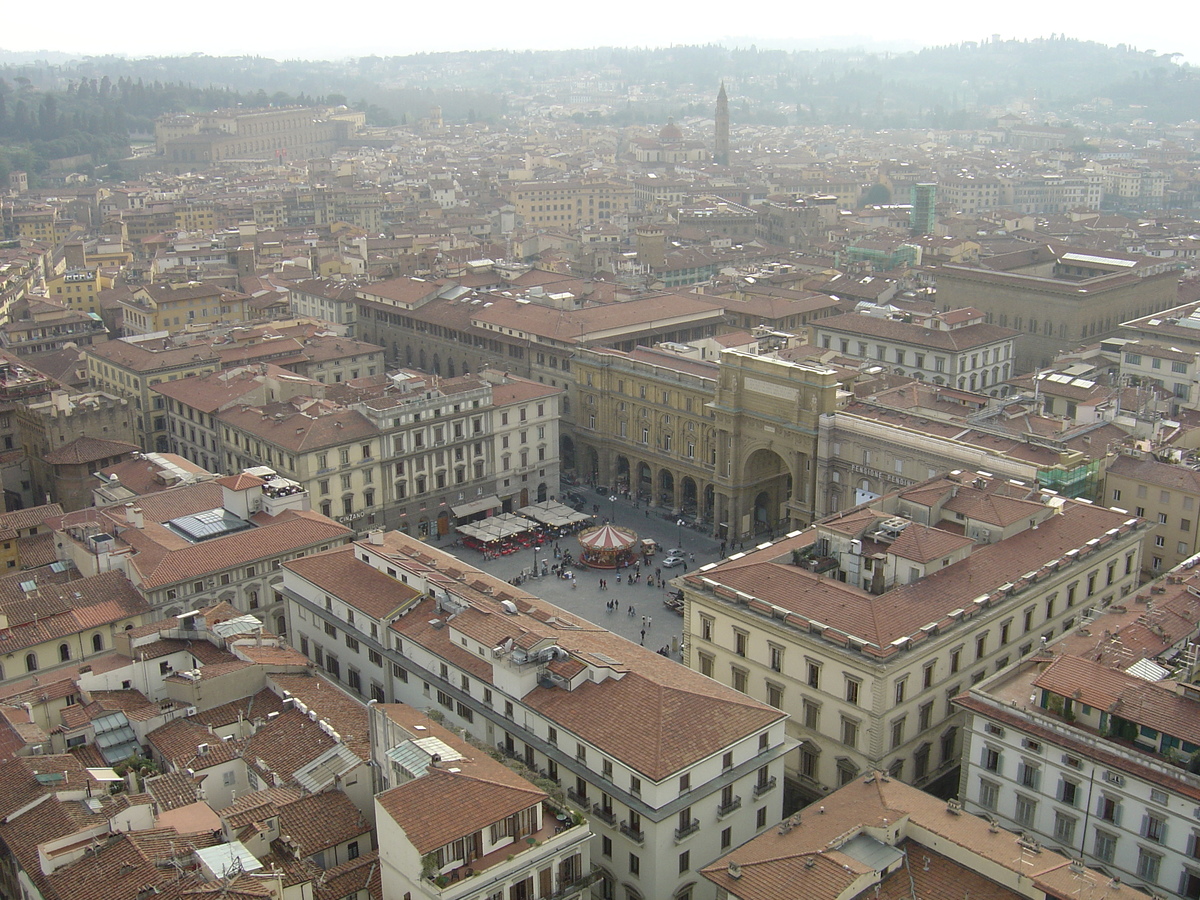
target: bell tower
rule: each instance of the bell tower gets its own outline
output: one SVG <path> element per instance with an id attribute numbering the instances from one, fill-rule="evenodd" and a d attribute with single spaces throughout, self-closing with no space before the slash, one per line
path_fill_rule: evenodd
<path id="1" fill-rule="evenodd" d="M 715 162 L 720 165 L 728 165 L 730 156 L 729 145 L 729 115 L 728 100 L 724 84 L 722 81 L 717 98 L 715 116 L 715 140 L 713 157 Z"/>

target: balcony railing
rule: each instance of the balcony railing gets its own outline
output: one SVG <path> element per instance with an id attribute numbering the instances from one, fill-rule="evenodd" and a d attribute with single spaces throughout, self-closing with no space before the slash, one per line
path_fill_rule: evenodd
<path id="1" fill-rule="evenodd" d="M 693 818 L 686 826 L 675 828 L 675 838 L 676 842 L 681 841 L 698 831 L 700 827 L 700 823 L 698 818 Z"/>
<path id="2" fill-rule="evenodd" d="M 632 828 L 627 821 L 622 821 L 620 825 L 620 830 L 621 834 L 633 840 L 639 844 L 644 844 L 644 832 L 640 830 Z"/>
<path id="3" fill-rule="evenodd" d="M 753 794 L 756 799 L 767 793 L 776 787 L 777 781 L 776 776 L 770 776 L 766 781 L 756 784 L 753 790 Z"/>
<path id="4" fill-rule="evenodd" d="M 610 826 L 616 825 L 615 812 L 610 808 L 606 809 L 599 804 L 595 804 L 592 808 L 592 816 L 604 822 Z"/>
<path id="5" fill-rule="evenodd" d="M 572 881 L 559 883 L 556 890 L 546 900 L 557 900 L 583 890 L 591 885 L 597 879 L 597 873 L 591 872 L 580 876 Z"/>
<path id="6" fill-rule="evenodd" d="M 586 794 L 580 794 L 573 788 L 568 788 L 566 793 L 569 800 L 579 805 L 584 809 L 587 809 L 589 805 L 589 801 Z"/>
<path id="7" fill-rule="evenodd" d="M 739 809 L 742 804 L 742 800 L 740 796 L 735 796 L 730 799 L 728 803 L 722 803 L 717 806 L 717 813 L 718 817 L 723 817 Z"/>

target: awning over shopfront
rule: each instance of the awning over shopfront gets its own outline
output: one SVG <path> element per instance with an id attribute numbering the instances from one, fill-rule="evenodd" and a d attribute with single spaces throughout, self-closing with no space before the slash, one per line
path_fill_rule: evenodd
<path id="1" fill-rule="evenodd" d="M 501 508 L 503 503 L 498 496 L 493 494 L 480 497 L 474 500 L 451 506 L 451 510 L 456 518 L 463 518 L 483 512 Z"/>

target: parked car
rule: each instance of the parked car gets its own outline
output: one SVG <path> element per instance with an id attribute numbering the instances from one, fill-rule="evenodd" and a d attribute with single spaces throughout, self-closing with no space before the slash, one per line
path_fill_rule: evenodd
<path id="1" fill-rule="evenodd" d="M 682 558 L 686 558 L 686 554 L 684 550 L 680 548 L 672 548 L 666 551 L 667 556 L 673 556 Z"/>
<path id="2" fill-rule="evenodd" d="M 682 556 L 670 555 L 662 560 L 661 566 L 667 568 L 673 568 L 684 564 L 686 559 Z"/>

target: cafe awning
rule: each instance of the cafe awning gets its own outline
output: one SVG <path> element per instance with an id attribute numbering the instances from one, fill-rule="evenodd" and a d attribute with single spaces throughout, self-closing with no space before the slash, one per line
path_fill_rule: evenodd
<path id="1" fill-rule="evenodd" d="M 493 494 L 480 497 L 474 500 L 451 506 L 451 510 L 457 519 L 500 508 L 503 504 L 499 497 Z"/>

